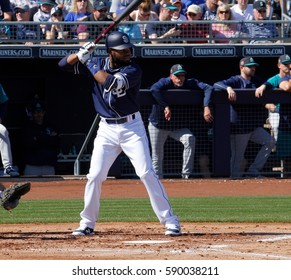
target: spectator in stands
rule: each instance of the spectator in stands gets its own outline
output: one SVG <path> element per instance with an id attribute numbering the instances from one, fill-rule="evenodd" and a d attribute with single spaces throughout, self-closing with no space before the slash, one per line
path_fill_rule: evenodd
<path id="1" fill-rule="evenodd" d="M 168 41 L 163 40 L 167 38 L 172 38 L 177 36 L 181 34 L 181 30 L 177 29 L 174 24 L 152 24 L 152 23 L 148 25 L 149 35 L 150 33 L 149 38 L 151 39 L 153 44 L 159 43 L 172 42 L 174 42 L 170 40 Z M 164 3 L 161 7 L 159 17 L 157 21 L 171 21 L 173 14 L 174 11 L 177 10 L 177 7 L 169 3 Z"/>
<path id="2" fill-rule="evenodd" d="M 176 6 L 177 8 L 178 9 L 173 12 L 173 15 L 171 19 L 173 21 L 183 21 L 187 20 L 187 18 L 182 12 L 183 2 L 180 0 L 172 0 L 172 5 Z"/>
<path id="3" fill-rule="evenodd" d="M 236 4 L 231 7 L 231 16 L 232 20 L 243 21 L 249 20 L 253 20 L 253 5 L 251 4 L 249 4 L 249 0 L 237 0 L 237 4 Z"/>
<path id="4" fill-rule="evenodd" d="M 12 11 L 9 0 L 0 0 L 0 22 L 3 21 L 11 21 L 12 19 Z M 0 25 L 0 44 L 2 43 L 2 39 L 4 41 L 10 38 L 10 26 L 8 25 Z"/>
<path id="5" fill-rule="evenodd" d="M 37 12 L 33 15 L 33 21 L 36 22 L 47 22 L 50 20 L 51 16 L 51 9 L 57 5 L 55 1 L 56 0 L 40 0 L 39 5 L 40 3 L 40 5 Z M 40 24 L 41 29 L 42 31 L 43 37 L 44 39 L 46 35 L 47 25 L 45 24 Z"/>
<path id="6" fill-rule="evenodd" d="M 268 0 L 271 4 L 269 17 L 270 19 L 281 20 L 282 11 L 280 1 Z"/>
<path id="7" fill-rule="evenodd" d="M 222 43 L 226 44 L 231 43 L 237 43 L 237 41 L 233 41 L 234 38 L 238 37 L 237 26 L 236 24 L 227 22 L 228 21 L 232 20 L 231 15 L 230 6 L 225 4 L 221 4 L 223 5 L 218 6 L 216 20 L 220 22 L 212 24 L 212 33 L 214 40 L 215 43 Z"/>
<path id="8" fill-rule="evenodd" d="M 93 6 L 89 0 L 73 0 L 71 8 L 69 12 L 66 16 L 64 21 L 73 22 L 78 22 L 87 21 L 93 10 Z M 77 31 L 78 25 L 76 24 L 72 26 L 67 31 L 71 32 L 70 33 L 70 37 L 74 39 L 86 40 L 88 36 L 88 32 L 85 32 L 88 30 L 84 30 L 84 32 L 81 31 L 83 31 L 83 24 L 79 29 L 77 33 Z"/>
<path id="9" fill-rule="evenodd" d="M 64 19 L 68 13 L 69 12 L 72 5 L 72 0 L 56 0 L 57 6 L 60 9 L 62 9 L 63 15 Z"/>
<path id="10" fill-rule="evenodd" d="M 8 25 L 0 25 L 0 44 L 4 41 L 5 43 L 5 40 L 9 39 L 11 34 L 10 26 Z M 0 16 L 0 18 L 0 23 L 2 20 Z"/>
<path id="11" fill-rule="evenodd" d="M 205 3 L 200 5 L 200 6 L 202 13 L 202 19 L 205 20 L 215 20 L 216 16 L 216 14 L 218 6 L 218 0 L 206 0 L 206 2 Z"/>
<path id="12" fill-rule="evenodd" d="M 116 16 L 114 15 L 116 11 L 119 6 L 127 6 L 134 0 L 112 0 L 110 6 L 109 11 L 112 17 Z"/>
<path id="13" fill-rule="evenodd" d="M 267 111 L 263 105 L 253 105 L 235 104 L 236 98 L 236 93 L 234 89 L 247 89 L 256 88 L 262 84 L 262 81 L 255 75 L 257 66 L 259 66 L 252 57 L 244 57 L 239 61 L 240 75 L 232 76 L 225 80 L 214 83 L 214 89 L 227 91 L 228 98 L 232 103 L 230 107 L 231 137 L 231 178 L 236 179 L 241 177 L 241 165 L 243 164 L 245 151 L 249 141 L 256 143 L 262 146 L 255 158 L 255 159 L 248 169 L 248 176 L 258 178 L 263 176 L 260 173 L 275 145 L 275 139 L 263 128 L 267 115 L 266 116 Z"/>
<path id="14" fill-rule="evenodd" d="M 118 31 L 126 33 L 129 36 L 132 43 L 139 44 L 143 38 L 140 28 L 136 23 L 128 24 L 123 23 L 121 22 L 118 26 Z M 127 8 L 124 6 L 119 6 L 116 11 L 116 16 L 118 17 L 121 13 L 122 15 L 123 11 Z M 129 15 L 122 20 L 124 21 L 129 21 Z"/>
<path id="15" fill-rule="evenodd" d="M 11 26 L 11 38 L 16 41 L 14 42 L 21 43 L 27 45 L 31 45 L 35 42 L 32 42 L 37 39 L 37 27 L 34 25 L 20 24 L 19 22 L 19 24 Z M 31 10 L 28 5 L 23 5 L 25 6 L 16 6 L 14 9 L 13 17 L 13 21 L 22 22 L 30 21 L 30 16 Z"/>
<path id="16" fill-rule="evenodd" d="M 31 108 L 32 118 L 25 127 L 23 133 L 23 154 L 25 167 L 24 171 L 24 175 L 42 176 L 45 175 L 55 175 L 55 168 L 57 161 L 57 155 L 59 151 L 59 136 L 57 131 L 55 127 L 47 123 L 45 119 L 45 109 L 41 101 L 36 101 Z"/>
<path id="17" fill-rule="evenodd" d="M 185 109 L 186 108 L 176 105 L 171 105 L 167 99 L 164 91 L 171 89 L 183 89 L 204 90 L 204 118 L 206 122 L 212 122 L 213 118 L 210 108 L 210 104 L 212 91 L 212 87 L 205 83 L 201 82 L 194 78 L 186 78 L 187 73 L 183 65 L 179 64 L 174 64 L 170 70 L 170 76 L 162 78 L 152 85 L 150 89 L 153 97 L 157 103 L 152 106 L 152 110 L 149 117 L 149 122 L 148 129 L 151 143 L 153 167 L 156 174 L 161 178 L 163 177 L 163 169 L 164 147 L 167 138 L 170 137 L 181 142 L 184 146 L 183 157 L 182 178 L 187 179 L 193 171 L 195 148 L 195 137 L 191 131 L 187 128 L 187 124 L 181 118 Z"/>
<path id="18" fill-rule="evenodd" d="M 280 8 L 283 13 L 289 15 L 287 16 L 291 16 L 291 1 L 289 0 L 280 0 Z"/>
<path id="19" fill-rule="evenodd" d="M 202 15 L 200 6 L 192 4 L 188 7 L 186 15 L 189 22 L 190 23 L 182 24 L 181 27 L 181 37 L 186 39 L 182 42 L 187 43 L 208 43 L 207 37 L 209 37 L 209 25 L 205 24 L 201 18 L 201 14 Z M 201 21 L 201 23 L 195 23 L 192 21 Z"/>
<path id="20" fill-rule="evenodd" d="M 158 15 L 153 11 L 152 10 L 152 4 L 151 0 L 145 0 L 138 6 L 137 10 L 135 10 L 130 13 L 130 17 L 132 20 L 137 22 L 142 21 L 151 21 L 156 20 L 158 19 Z M 151 35 L 147 29 L 148 24 L 139 24 L 138 27 L 139 25 L 143 38 L 144 39 L 148 39 L 149 35 Z"/>
<path id="21" fill-rule="evenodd" d="M 3 21 L 11 21 L 12 19 L 12 12 L 13 12 L 11 7 L 10 2 L 9 0 L 0 0 L 0 13 L 1 11 L 0 19 Z"/>
<path id="22" fill-rule="evenodd" d="M 31 10 L 34 7 L 38 7 L 39 5 L 39 1 L 35 0 L 10 0 L 10 3 L 13 10 L 14 10 L 14 8 L 20 5 L 25 6 L 23 5 L 28 5 Z"/>
<path id="23" fill-rule="evenodd" d="M 161 9 L 164 4 L 169 3 L 171 4 L 171 0 L 155 0 L 153 6 L 153 10 L 159 17 Z"/>
<path id="24" fill-rule="evenodd" d="M 11 177 L 19 177 L 19 173 L 17 171 L 13 166 L 12 157 L 11 146 L 9 137 L 9 133 L 7 129 L 3 124 L 3 121 L 8 108 L 8 105 L 9 99 L 4 90 L 3 86 L 0 83 L 0 154 L 4 170 L 4 174 L 5 174 Z"/>
<path id="25" fill-rule="evenodd" d="M 271 23 L 270 22 L 266 23 L 244 23 L 243 28 L 243 32 L 246 33 L 247 37 L 253 38 L 248 42 L 251 44 L 258 44 L 273 43 L 275 42 L 280 43 L 280 40 L 278 40 L 279 36 L 279 31 L 275 23 Z M 258 0 L 253 5 L 253 10 L 254 20 L 260 21 L 265 20 L 267 19 L 266 14 L 266 4 L 264 1 Z"/>
<path id="26" fill-rule="evenodd" d="M 280 83 L 280 79 L 290 75 L 291 59 L 290 55 L 281 55 L 278 60 L 277 66 L 279 69 L 279 73 L 274 76 L 273 76 L 266 81 L 266 82 L 256 89 L 256 93 L 255 94 L 258 98 L 262 96 L 264 92 L 270 89 L 280 88 L 279 87 Z M 266 107 L 269 111 L 269 123 L 270 123 L 275 140 L 277 141 L 278 137 L 279 127 L 280 116 L 279 112 L 280 108 L 280 104 L 266 104 Z"/>
<path id="27" fill-rule="evenodd" d="M 64 31 L 64 25 L 58 24 L 58 22 L 64 22 L 63 11 L 62 9 L 57 7 L 53 7 L 51 11 L 51 17 L 49 21 L 50 22 L 54 23 L 46 26 L 46 39 L 49 40 L 55 39 L 59 40 L 63 40 L 67 38 L 68 36 L 67 32 Z"/>
<path id="28" fill-rule="evenodd" d="M 197 5 L 204 4 L 205 2 L 205 0 L 182 0 L 183 5 L 182 8 L 182 12 L 185 16 L 186 15 L 188 7 L 191 5 Z"/>
<path id="29" fill-rule="evenodd" d="M 94 25 L 89 25 L 81 24 L 77 29 L 77 33 L 85 33 L 87 34 L 83 34 L 83 38 L 89 38 L 92 40 L 96 39 L 109 25 L 113 20 L 108 14 L 108 5 L 107 1 L 99 0 L 94 0 L 93 3 L 93 10 L 92 14 L 89 15 L 86 21 L 95 22 L 108 22 L 108 24 Z M 104 41 L 102 40 L 101 39 L 100 43 Z"/>
<path id="30" fill-rule="evenodd" d="M 19 7 L 28 6 L 30 10 L 30 21 L 33 21 L 33 16 L 38 10 L 39 6 L 39 2 L 36 0 L 10 0 L 11 6 L 12 7 L 14 14 L 15 12 L 15 7 Z"/>
<path id="31" fill-rule="evenodd" d="M 278 20 L 279 20 L 281 15 L 279 15 L 278 12 L 281 14 L 280 5 L 279 3 L 274 1 L 275 0 L 261 0 L 264 1 L 266 4 L 266 15 L 267 19 L 273 20 L 271 19 Z M 253 2 L 257 1 L 259 0 L 256 0 Z"/>

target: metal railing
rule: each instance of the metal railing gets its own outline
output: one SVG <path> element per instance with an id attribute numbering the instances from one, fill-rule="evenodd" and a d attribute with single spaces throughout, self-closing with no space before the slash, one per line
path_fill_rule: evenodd
<path id="1" fill-rule="evenodd" d="M 124 21 L 117 26 L 116 29 L 127 27 L 129 29 L 136 25 L 150 32 L 156 31 L 158 37 L 152 38 L 151 36 L 131 38 L 134 44 L 237 44 L 249 44 L 255 40 L 256 44 L 269 42 L 290 43 L 291 39 L 290 28 L 291 18 L 284 13 L 281 20 L 247 21 L 183 21 L 176 22 L 170 21 L 143 21 L 139 22 L 129 21 Z M 111 22 L 106 21 L 94 22 L 59 22 L 56 24 L 51 22 L 47 23 L 25 22 L 6 22 L 0 21 L 0 35 L 2 30 L 0 37 L 0 45 L 20 45 L 27 44 L 32 45 L 81 44 L 82 42 L 93 41 Z M 266 39 L 262 34 L 258 35 L 254 38 L 249 32 L 250 26 L 253 29 L 262 28 L 262 26 L 275 28 L 279 33 Z M 171 32 L 166 31 L 174 28 L 181 30 L 176 35 L 170 36 Z M 218 25 L 225 24 L 220 31 Z M 168 34 L 165 38 L 160 38 L 161 35 Z M 224 27 L 230 29 L 229 31 L 223 31 Z M 103 39 L 99 44 L 105 44 Z"/>

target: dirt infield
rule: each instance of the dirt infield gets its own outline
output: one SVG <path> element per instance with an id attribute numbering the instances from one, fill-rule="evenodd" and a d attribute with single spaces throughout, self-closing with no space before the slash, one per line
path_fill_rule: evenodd
<path id="1" fill-rule="evenodd" d="M 182 237 L 165 237 L 163 227 L 158 223 L 99 223 L 94 236 L 78 237 L 71 236 L 71 231 L 76 228 L 79 224 L 44 224 L 0 225 L 0 259 L 4 260 L 15 259 L 28 259 L 53 260 L 64 259 L 68 260 L 121 259 L 164 259 L 232 260 L 291 260 L 291 223 L 182 223 Z M 203 196 L 264 196 L 273 195 L 280 196 L 291 195 L 291 180 L 271 179 L 250 180 L 197 179 L 193 180 L 162 180 L 170 197 Z M 37 199 L 82 198 L 86 181 L 82 179 L 78 180 L 56 180 L 32 179 L 32 190 L 23 199 L 30 200 Z M 145 189 L 139 180 L 110 180 L 105 181 L 102 194 L 102 198 L 129 197 L 148 197 Z M 14 182 L 3 181 L 2 185 L 7 187 Z"/>

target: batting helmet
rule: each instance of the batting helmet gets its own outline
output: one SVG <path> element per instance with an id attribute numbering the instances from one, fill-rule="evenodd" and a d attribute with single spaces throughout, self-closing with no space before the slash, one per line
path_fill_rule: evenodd
<path id="1" fill-rule="evenodd" d="M 117 31 L 113 31 L 106 37 L 106 41 L 105 42 L 107 50 L 108 50 L 111 48 L 117 50 L 122 50 L 124 49 L 133 47 L 133 43 L 132 45 L 130 42 L 129 36 L 125 33 Z"/>

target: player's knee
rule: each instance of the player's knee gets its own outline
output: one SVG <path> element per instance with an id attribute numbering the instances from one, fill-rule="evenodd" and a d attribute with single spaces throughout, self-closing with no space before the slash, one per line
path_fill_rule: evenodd
<path id="1" fill-rule="evenodd" d="M 188 134 L 184 136 L 183 137 L 183 144 L 185 147 L 189 147 L 193 148 L 195 147 L 196 139 L 194 135 L 192 134 Z"/>
<path id="2" fill-rule="evenodd" d="M 138 175 L 140 174 L 136 174 L 140 177 L 141 180 L 146 180 L 147 178 L 151 178 L 156 177 L 158 180 L 158 176 L 153 169 L 154 168 L 152 168 L 148 170 L 142 174 Z"/>
<path id="3" fill-rule="evenodd" d="M 269 141 L 266 141 L 268 142 L 264 145 L 266 145 L 268 149 L 273 149 L 275 147 L 276 143 L 276 141 L 274 137 L 270 137 Z"/>
<path id="4" fill-rule="evenodd" d="M 105 174 L 103 173 L 105 172 L 90 172 L 89 170 L 89 172 L 86 177 L 87 177 L 88 180 L 93 180 L 101 184 L 103 182 L 107 179 L 107 175 Z"/>

